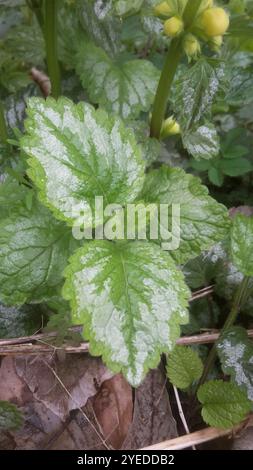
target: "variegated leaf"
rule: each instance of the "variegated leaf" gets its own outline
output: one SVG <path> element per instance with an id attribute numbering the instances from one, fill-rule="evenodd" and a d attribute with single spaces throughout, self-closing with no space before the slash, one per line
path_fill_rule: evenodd
<path id="1" fill-rule="evenodd" d="M 93 241 L 88 243 L 74 254 L 66 271 L 67 278 L 63 292 L 64 297 L 71 302 L 73 322 L 84 324 L 84 337 L 90 341 L 90 352 L 95 355 L 102 355 L 105 362 L 113 371 L 122 371 L 130 383 L 134 386 L 138 386 L 149 368 L 153 368 L 157 366 L 162 352 L 171 350 L 180 333 L 179 325 L 187 322 L 187 300 L 189 296 L 189 292 L 182 275 L 168 254 L 152 243 L 146 242 L 123 242 Z"/>

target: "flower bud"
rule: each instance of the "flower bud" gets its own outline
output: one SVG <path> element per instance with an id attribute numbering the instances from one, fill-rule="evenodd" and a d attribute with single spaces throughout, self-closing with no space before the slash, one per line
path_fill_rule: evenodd
<path id="1" fill-rule="evenodd" d="M 184 28 L 184 24 L 181 18 L 175 16 L 165 21 L 164 26 L 164 32 L 167 36 L 172 37 L 174 37 L 178 35 L 182 32 Z"/>
<path id="2" fill-rule="evenodd" d="M 185 52 L 189 59 L 190 58 L 195 58 L 200 53 L 201 47 L 200 49 L 200 44 L 198 40 L 194 35 L 189 33 L 185 36 L 183 45 L 184 49 Z"/>
<path id="3" fill-rule="evenodd" d="M 162 129 L 161 132 L 161 136 L 162 138 L 166 138 L 167 136 L 180 134 L 181 132 L 180 126 L 178 122 L 171 116 L 170 117 L 163 121 Z"/>
<path id="4" fill-rule="evenodd" d="M 164 1 L 154 7 L 154 10 L 155 14 L 162 16 L 170 16 L 172 13 L 172 9 L 169 5 L 167 1 Z"/>
<path id="5" fill-rule="evenodd" d="M 201 23 L 203 28 L 206 35 L 211 37 L 223 35 L 227 30 L 229 26 L 229 17 L 224 9 L 219 7 L 214 7 L 216 8 L 211 8 L 204 11 L 201 17 Z"/>

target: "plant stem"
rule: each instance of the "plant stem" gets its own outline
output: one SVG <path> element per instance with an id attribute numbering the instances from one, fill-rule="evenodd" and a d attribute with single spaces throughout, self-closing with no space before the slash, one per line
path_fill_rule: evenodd
<path id="1" fill-rule="evenodd" d="M 188 0 L 188 1 L 185 7 L 183 15 L 184 26 L 185 30 L 189 29 L 191 26 L 193 22 L 201 4 L 202 0 Z"/>
<path id="2" fill-rule="evenodd" d="M 181 38 L 172 39 L 168 52 L 163 68 L 157 90 L 155 98 L 151 123 L 150 132 L 151 137 L 159 139 L 163 120 L 165 113 L 170 90 L 176 73 L 177 68 L 181 58 L 182 52 L 182 42 Z M 190 28 L 194 20 L 202 0 L 188 0 L 184 13 L 183 18 L 186 30 Z"/>
<path id="3" fill-rule="evenodd" d="M 245 301 L 248 295 L 248 290 L 250 278 L 245 276 L 243 279 L 236 292 L 235 295 L 231 310 L 221 330 L 220 337 L 227 329 L 233 325 L 241 308 Z M 211 349 L 205 364 L 204 370 L 199 382 L 198 387 L 203 384 L 206 380 L 212 367 L 213 367 L 216 357 L 217 350 L 216 349 L 216 344 L 215 342 Z"/>
<path id="4" fill-rule="evenodd" d="M 4 112 L 4 108 L 2 103 L 0 99 L 0 140 L 5 144 L 7 143 L 8 135 L 8 133 L 5 118 Z"/>
<path id="5" fill-rule="evenodd" d="M 57 99 L 61 93 L 61 88 L 60 69 L 58 61 L 57 52 L 57 0 L 45 0 L 45 20 L 44 27 L 46 47 L 46 51 L 48 71 L 51 83 L 52 89 L 52 96 Z"/>
<path id="6" fill-rule="evenodd" d="M 151 137 L 155 137 L 159 139 L 163 120 L 165 113 L 169 94 L 174 78 L 181 56 L 181 40 L 175 39 L 171 42 L 168 52 L 163 68 L 157 90 L 155 99 L 151 123 L 150 133 Z"/>

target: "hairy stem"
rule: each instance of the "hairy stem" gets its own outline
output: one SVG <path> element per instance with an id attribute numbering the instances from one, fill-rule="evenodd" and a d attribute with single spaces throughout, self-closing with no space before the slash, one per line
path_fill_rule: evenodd
<path id="1" fill-rule="evenodd" d="M 220 335 L 222 335 L 227 329 L 233 325 L 241 308 L 247 299 L 249 286 L 250 278 L 245 276 L 243 279 L 236 292 L 235 295 L 231 310 L 221 330 Z M 211 349 L 205 364 L 204 370 L 199 382 L 198 387 L 203 384 L 206 380 L 214 364 L 216 357 L 216 344 L 215 342 Z"/>
<path id="2" fill-rule="evenodd" d="M 51 83 L 52 89 L 51 93 L 54 98 L 58 98 L 61 93 L 60 66 L 59 68 L 57 53 L 57 0 L 45 0 L 45 19 L 44 28 L 46 47 L 46 51 L 48 71 Z"/>
<path id="3" fill-rule="evenodd" d="M 159 139 L 168 99 L 171 88 L 182 53 L 182 42 L 180 37 L 172 40 L 170 45 L 160 78 L 155 98 L 151 123 L 150 132 L 151 137 Z M 202 0 L 188 0 L 184 13 L 183 18 L 186 30 L 190 28 L 195 18 Z"/>
<path id="4" fill-rule="evenodd" d="M 5 119 L 4 112 L 4 108 L 2 103 L 0 99 L 0 139 L 4 144 L 7 143 L 8 135 L 8 133 Z"/>

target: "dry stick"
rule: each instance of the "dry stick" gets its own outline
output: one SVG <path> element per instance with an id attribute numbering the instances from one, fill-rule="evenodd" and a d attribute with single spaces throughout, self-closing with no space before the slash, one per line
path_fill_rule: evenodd
<path id="1" fill-rule="evenodd" d="M 0 340 L 0 347 L 10 345 L 14 345 L 28 343 L 42 339 L 49 338 L 49 337 L 53 338 L 57 336 L 59 332 L 55 331 L 51 332 L 33 335 L 25 336 L 17 338 L 4 339 Z M 190 298 L 190 302 L 208 295 L 213 291 L 213 286 L 209 286 L 192 293 L 192 297 Z M 69 328 L 68 331 L 73 332 L 81 333 L 83 329 L 83 325 L 77 325 Z"/>
<path id="2" fill-rule="evenodd" d="M 0 356 L 8 355 L 31 354 L 35 355 L 38 354 L 45 354 L 52 353 L 52 350 L 56 351 L 58 350 L 66 352 L 66 353 L 75 354 L 85 353 L 89 351 L 89 343 L 84 342 L 77 346 L 64 345 L 60 347 L 55 347 L 57 346 L 49 344 L 47 346 L 32 344 L 34 343 L 26 343 L 25 340 L 23 344 L 19 344 L 19 341 L 15 344 L 13 338 L 10 344 L 5 345 L 1 340 L 0 343 Z M 208 344 L 213 343 L 219 338 L 220 332 L 216 333 L 205 333 L 191 336 L 187 336 L 179 338 L 176 342 L 176 344 L 181 345 L 187 345 Z M 247 333 L 250 338 L 253 338 L 253 330 L 248 330 Z M 26 337 L 31 341 L 37 341 L 36 337 Z M 41 337 L 42 335 L 36 335 Z M 19 338 L 16 339 L 19 340 L 21 339 Z"/>
<path id="3" fill-rule="evenodd" d="M 42 339 L 49 338 L 53 338 L 57 337 L 58 333 L 57 331 L 52 331 L 54 332 L 48 332 L 34 335 L 25 336 L 17 338 L 13 338 L 0 340 L 0 346 L 21 344 L 28 343 Z M 83 325 L 76 325 L 69 328 L 68 331 L 71 332 L 81 333 L 83 329 Z"/>
<path id="4" fill-rule="evenodd" d="M 173 385 L 173 388 L 177 404 L 180 417 L 183 425 L 186 432 L 186 434 L 190 434 L 189 428 L 185 418 L 183 410 L 180 399 L 177 388 Z M 196 448 L 193 444 L 192 449 L 195 450 L 196 450 Z"/>
<path id="5" fill-rule="evenodd" d="M 79 410 L 90 425 L 101 441 L 104 446 L 105 446 L 107 450 L 111 450 L 110 449 L 104 439 L 100 434 L 94 425 L 79 405 L 77 401 L 75 399 L 71 394 L 53 368 L 45 361 L 43 361 L 45 364 L 51 371 L 64 390 L 71 399 L 76 405 L 78 410 Z"/>
<path id="6" fill-rule="evenodd" d="M 221 437 L 230 436 L 244 428 L 247 423 L 249 418 L 247 417 L 243 422 L 232 428 L 224 430 L 212 427 L 206 428 L 199 431 L 188 434 L 172 439 L 161 442 L 157 444 L 140 449 L 141 450 L 148 450 L 152 451 L 163 450 L 179 450 L 183 449 L 204 443 Z"/>

